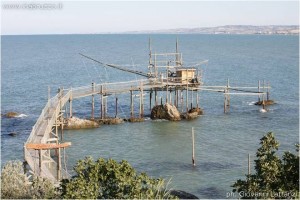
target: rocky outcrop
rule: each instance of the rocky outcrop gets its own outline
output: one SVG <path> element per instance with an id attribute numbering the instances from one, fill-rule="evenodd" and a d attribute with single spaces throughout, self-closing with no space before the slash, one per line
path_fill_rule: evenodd
<path id="1" fill-rule="evenodd" d="M 275 102 L 272 100 L 266 100 L 262 101 L 259 101 L 254 104 L 257 105 L 263 105 L 263 103 L 266 105 L 273 105 Z"/>
<path id="2" fill-rule="evenodd" d="M 111 125 L 120 124 L 124 122 L 124 120 L 120 118 L 106 118 L 102 119 L 91 119 L 91 120 L 96 122 L 100 124 Z"/>
<path id="3" fill-rule="evenodd" d="M 180 199 L 199 199 L 198 197 L 192 194 L 188 193 L 184 191 L 178 190 L 171 190 L 170 193 L 170 195 L 174 196 Z"/>
<path id="4" fill-rule="evenodd" d="M 194 113 L 195 112 L 199 115 L 203 115 L 204 114 L 203 109 L 199 108 L 193 108 L 189 110 L 188 113 Z"/>
<path id="5" fill-rule="evenodd" d="M 167 103 L 164 105 L 160 105 L 153 107 L 153 109 L 151 111 L 151 118 L 152 120 L 159 119 L 164 119 L 172 121 L 177 121 L 181 120 L 180 114 L 176 107 L 173 105 L 171 105 Z"/>
<path id="6" fill-rule="evenodd" d="M 9 112 L 3 115 L 3 116 L 7 118 L 14 118 L 19 116 L 20 114 L 16 112 Z"/>
<path id="7" fill-rule="evenodd" d="M 189 110 L 188 113 L 181 114 L 181 118 L 184 119 L 191 120 L 196 119 L 199 115 L 203 115 L 204 113 L 202 109 L 200 108 L 193 108 Z"/>
<path id="8" fill-rule="evenodd" d="M 67 118 L 65 122 L 66 122 L 65 127 L 64 125 L 64 129 L 78 129 L 93 128 L 97 128 L 99 127 L 99 123 L 97 123 L 97 122 L 85 119 L 81 119 L 74 117 L 70 118 Z"/>

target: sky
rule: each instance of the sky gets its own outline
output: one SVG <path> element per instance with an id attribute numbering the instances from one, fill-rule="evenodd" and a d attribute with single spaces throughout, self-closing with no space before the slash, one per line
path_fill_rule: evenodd
<path id="1" fill-rule="evenodd" d="M 299 25 L 299 1 L 183 1 L 97 1 L 56 1 L 46 1 L 51 9 L 41 9 L 40 7 L 45 6 L 45 1 L 2 1 L 1 10 L 1 35 L 48 34 L 58 34 L 107 33 L 111 32 L 114 33 L 130 31 L 153 30 L 180 28 L 210 27 L 228 25 Z"/>

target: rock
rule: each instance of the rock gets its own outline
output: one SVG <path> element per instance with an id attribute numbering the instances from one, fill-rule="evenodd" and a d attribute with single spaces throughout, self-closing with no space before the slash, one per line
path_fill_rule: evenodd
<path id="1" fill-rule="evenodd" d="M 18 134 L 16 132 L 12 132 L 7 135 L 14 137 Z"/>
<path id="2" fill-rule="evenodd" d="M 91 120 L 96 122 L 100 124 L 111 125 L 120 124 L 124 122 L 124 120 L 120 118 L 107 118 L 103 119 L 91 119 Z"/>
<path id="3" fill-rule="evenodd" d="M 272 100 L 264 100 L 264 101 L 259 101 L 254 104 L 255 105 L 263 105 L 263 102 L 264 102 L 265 105 L 272 105 L 276 103 Z"/>
<path id="4" fill-rule="evenodd" d="M 66 119 L 66 124 L 64 128 L 65 129 L 77 129 L 94 128 L 98 128 L 100 126 L 97 122 L 85 119 L 81 119 L 74 117 Z"/>
<path id="5" fill-rule="evenodd" d="M 187 113 L 181 114 L 181 118 L 183 119 L 192 120 L 198 118 L 199 114 L 198 116 L 198 112 L 194 112 L 190 113 Z"/>
<path id="6" fill-rule="evenodd" d="M 151 118 L 152 120 L 159 119 L 164 119 L 172 121 L 177 121 L 181 120 L 180 114 L 176 107 L 173 105 L 171 105 L 167 103 L 164 105 L 162 105 L 154 106 L 152 110 L 151 111 Z"/>
<path id="7" fill-rule="evenodd" d="M 15 112 L 9 112 L 5 114 L 4 113 L 4 117 L 10 118 L 14 118 L 20 115 L 19 113 Z"/>
<path id="8" fill-rule="evenodd" d="M 188 193 L 184 191 L 178 190 L 171 190 L 170 193 L 172 195 L 179 198 L 180 199 L 199 199 L 198 197 L 192 194 Z"/>
<path id="9" fill-rule="evenodd" d="M 143 118 L 130 118 L 128 119 L 124 119 L 124 121 L 135 123 L 133 122 L 143 122 L 146 120 Z"/>
<path id="10" fill-rule="evenodd" d="M 198 115 L 203 115 L 204 114 L 203 109 L 199 108 L 193 108 L 189 110 L 188 113 L 192 113 L 197 112 Z"/>

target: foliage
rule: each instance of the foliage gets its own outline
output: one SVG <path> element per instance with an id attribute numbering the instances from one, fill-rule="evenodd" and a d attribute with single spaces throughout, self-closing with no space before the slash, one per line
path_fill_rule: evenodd
<path id="1" fill-rule="evenodd" d="M 275 138 L 272 132 L 268 132 L 265 136 L 261 138 L 261 146 L 257 151 L 256 155 L 258 159 L 255 162 L 255 167 L 256 173 L 254 174 L 246 175 L 247 179 L 243 180 L 240 179 L 235 182 L 232 187 L 234 187 L 233 192 L 238 192 L 241 198 L 248 198 L 252 199 L 257 198 L 277 198 L 281 199 L 286 198 L 299 198 L 299 155 L 293 154 L 289 152 L 285 152 L 281 160 L 276 154 L 276 150 L 277 152 L 279 146 L 279 142 L 275 140 Z M 297 145 L 298 149 L 297 151 L 299 152 L 299 145 Z"/>
<path id="2" fill-rule="evenodd" d="M 63 198 L 69 198 L 76 199 L 80 198 L 97 199 L 122 199 L 126 198 L 135 199 L 149 199 L 170 198 L 172 197 L 165 188 L 164 180 L 160 179 L 153 179 L 147 176 L 145 173 L 137 174 L 133 167 L 126 161 L 123 160 L 119 163 L 111 159 L 105 160 L 101 158 L 95 161 L 90 157 L 88 157 L 83 160 L 79 160 L 74 168 L 76 175 L 70 179 L 66 179 L 62 181 L 61 187 Z"/>
<path id="3" fill-rule="evenodd" d="M 29 181 L 26 175 L 24 174 L 23 169 L 23 165 L 21 161 L 9 161 L 3 168 L 1 172 L 1 198 L 4 199 L 18 199 L 22 198 L 25 199 L 30 198 L 30 194 L 29 185 L 28 186 Z"/>
<path id="4" fill-rule="evenodd" d="M 51 181 L 43 178 L 37 177 L 33 177 L 31 181 L 25 173 L 24 175 L 23 163 L 20 161 L 9 161 L 3 168 L 1 172 L 1 198 L 4 199 L 38 199 L 45 198 L 49 199 L 54 198 L 59 198 L 60 195 Z"/>

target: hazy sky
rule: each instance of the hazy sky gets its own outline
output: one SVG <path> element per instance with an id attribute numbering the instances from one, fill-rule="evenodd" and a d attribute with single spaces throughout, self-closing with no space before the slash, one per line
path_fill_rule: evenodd
<path id="1" fill-rule="evenodd" d="M 298 1 L 266 1 L 262 2 L 258 1 L 192 1 L 188 2 L 176 1 L 177 2 L 169 1 L 134 1 L 130 2 L 120 1 L 93 1 L 89 2 L 75 1 L 46 1 L 60 8 L 52 9 L 45 10 L 41 9 L 15 8 L 6 8 L 9 6 L 27 6 L 31 1 L 19 3 L 15 1 L 13 2 L 2 2 L 1 15 L 1 32 L 3 35 L 10 34 L 41 34 L 64 33 L 90 33 L 113 32 L 178 28 L 208 27 L 226 25 L 299 25 L 299 5 Z M 39 6 L 44 3 L 40 0 Z"/>

